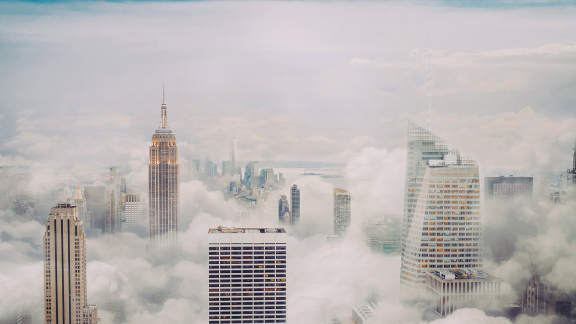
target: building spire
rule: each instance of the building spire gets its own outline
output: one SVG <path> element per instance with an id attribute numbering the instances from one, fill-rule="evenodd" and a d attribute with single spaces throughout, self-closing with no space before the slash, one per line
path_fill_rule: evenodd
<path id="1" fill-rule="evenodd" d="M 163 84 L 162 95 L 161 116 L 161 127 L 162 129 L 166 129 L 167 127 L 167 106 L 165 102 L 165 87 Z"/>

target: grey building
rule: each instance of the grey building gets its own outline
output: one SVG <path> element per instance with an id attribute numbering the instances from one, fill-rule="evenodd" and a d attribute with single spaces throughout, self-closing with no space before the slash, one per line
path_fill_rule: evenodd
<path id="1" fill-rule="evenodd" d="M 338 236 L 343 236 L 350 225 L 351 221 L 351 197 L 349 192 L 343 189 L 335 188 L 333 197 L 334 209 L 334 234 Z"/>
<path id="2" fill-rule="evenodd" d="M 107 210 L 106 203 L 106 187 L 102 186 L 84 186 L 84 194 L 86 201 L 86 206 L 90 223 L 88 227 L 89 232 L 97 233 L 101 233 L 105 232 L 105 227 Z"/>
<path id="3" fill-rule="evenodd" d="M 485 183 L 485 195 L 486 199 L 506 199 L 524 196 L 531 197 L 533 193 L 533 177 L 500 176 L 498 177 L 485 177 L 484 181 Z"/>
<path id="4" fill-rule="evenodd" d="M 300 219 L 300 190 L 296 184 L 294 184 L 291 188 L 291 194 L 290 192 L 291 200 L 291 206 L 292 206 L 290 222 L 293 225 L 299 223 Z"/>
<path id="5" fill-rule="evenodd" d="M 278 213 L 279 223 L 282 224 L 286 224 L 289 222 L 290 216 L 290 210 L 288 200 L 286 195 L 282 195 L 280 199 L 279 200 L 279 206 Z"/>

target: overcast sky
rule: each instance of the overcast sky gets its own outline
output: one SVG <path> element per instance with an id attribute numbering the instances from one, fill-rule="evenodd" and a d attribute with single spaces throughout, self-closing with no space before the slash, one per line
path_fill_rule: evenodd
<path id="1" fill-rule="evenodd" d="M 317 178 L 292 178 L 302 189 L 303 226 L 290 234 L 290 319 L 298 323 L 329 323 L 334 315 L 345 319 L 352 307 L 374 292 L 383 294 L 376 316 L 383 322 L 422 323 L 418 309 L 399 302 L 399 257 L 371 253 L 360 230 L 363 221 L 374 216 L 401 216 L 408 119 L 426 125 L 453 146 L 479 162 L 482 175 L 559 173 L 570 167 L 576 129 L 576 8 L 565 1 L 398 2 L 313 1 L 143 2 L 8 1 L 0 3 L 0 166 L 28 166 L 30 178 L 0 178 L 0 228 L 0 289 L 14 298 L 0 298 L 0 316 L 21 308 L 41 309 L 41 257 L 39 247 L 47 213 L 28 219 L 14 213 L 11 199 L 20 193 L 36 199 L 36 211 L 55 204 L 64 185 L 96 182 L 106 166 L 117 165 L 129 170 L 128 181 L 137 191 L 146 192 L 148 148 L 152 133 L 159 124 L 162 86 L 167 85 L 168 123 L 176 131 L 181 161 L 197 158 L 227 159 L 230 140 L 239 138 L 239 160 L 275 160 L 342 162 L 344 176 L 354 199 L 352 232 L 339 244 L 327 244 L 325 234 L 332 232 L 331 185 Z M 200 323 L 206 320 L 206 227 L 220 225 L 275 225 L 275 199 L 247 218 L 239 218 L 241 207 L 197 181 L 181 182 L 183 251 L 177 257 L 145 253 L 146 239 L 128 235 L 88 240 L 89 301 L 99 304 L 104 323 Z M 533 203 L 519 201 L 490 215 L 494 227 L 519 243 L 510 260 L 502 264 L 487 263 L 489 270 L 516 289 L 531 275 L 527 270 L 536 259 L 549 281 L 570 293 L 576 290 L 570 279 L 576 268 L 573 204 L 555 208 L 539 196 Z M 435 323 L 510 323 L 507 319 L 487 317 L 483 312 L 467 309 Z M 114 318 L 114 306 L 122 308 L 126 319 Z M 523 317 L 516 323 L 535 323 Z M 539 324 L 551 319 L 537 318 Z"/>

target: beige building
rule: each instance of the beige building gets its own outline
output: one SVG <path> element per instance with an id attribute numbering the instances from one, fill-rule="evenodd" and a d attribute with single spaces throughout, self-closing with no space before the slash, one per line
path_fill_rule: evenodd
<path id="1" fill-rule="evenodd" d="M 97 319 L 95 306 L 90 306 L 94 309 L 88 312 L 94 315 L 86 317 L 87 298 L 86 277 L 85 235 L 82 223 L 78 215 L 77 207 L 70 204 L 59 204 L 51 209 L 43 240 L 44 268 L 45 324 L 94 324 L 98 321 L 89 321 L 90 318 Z"/>
<path id="2" fill-rule="evenodd" d="M 175 239 L 178 231 L 179 197 L 178 156 L 175 133 L 167 126 L 167 106 L 164 102 L 161 107 L 161 125 L 153 135 L 149 158 L 149 205 L 150 237 L 152 240 Z"/>

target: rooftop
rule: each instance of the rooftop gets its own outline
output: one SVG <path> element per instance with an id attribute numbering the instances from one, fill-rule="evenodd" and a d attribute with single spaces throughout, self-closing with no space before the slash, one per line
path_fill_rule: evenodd
<path id="1" fill-rule="evenodd" d="M 466 280 L 470 279 L 481 280 L 493 280 L 497 279 L 487 273 L 483 271 L 474 270 L 470 269 L 460 269 L 456 270 L 450 270 L 432 271 L 427 274 L 441 280 Z"/>
<path id="2" fill-rule="evenodd" d="M 227 227 L 219 226 L 216 228 L 210 228 L 208 233 L 212 234 L 216 234 L 223 233 L 221 234 L 238 233 L 286 233 L 285 228 L 256 228 L 234 227 Z"/>

